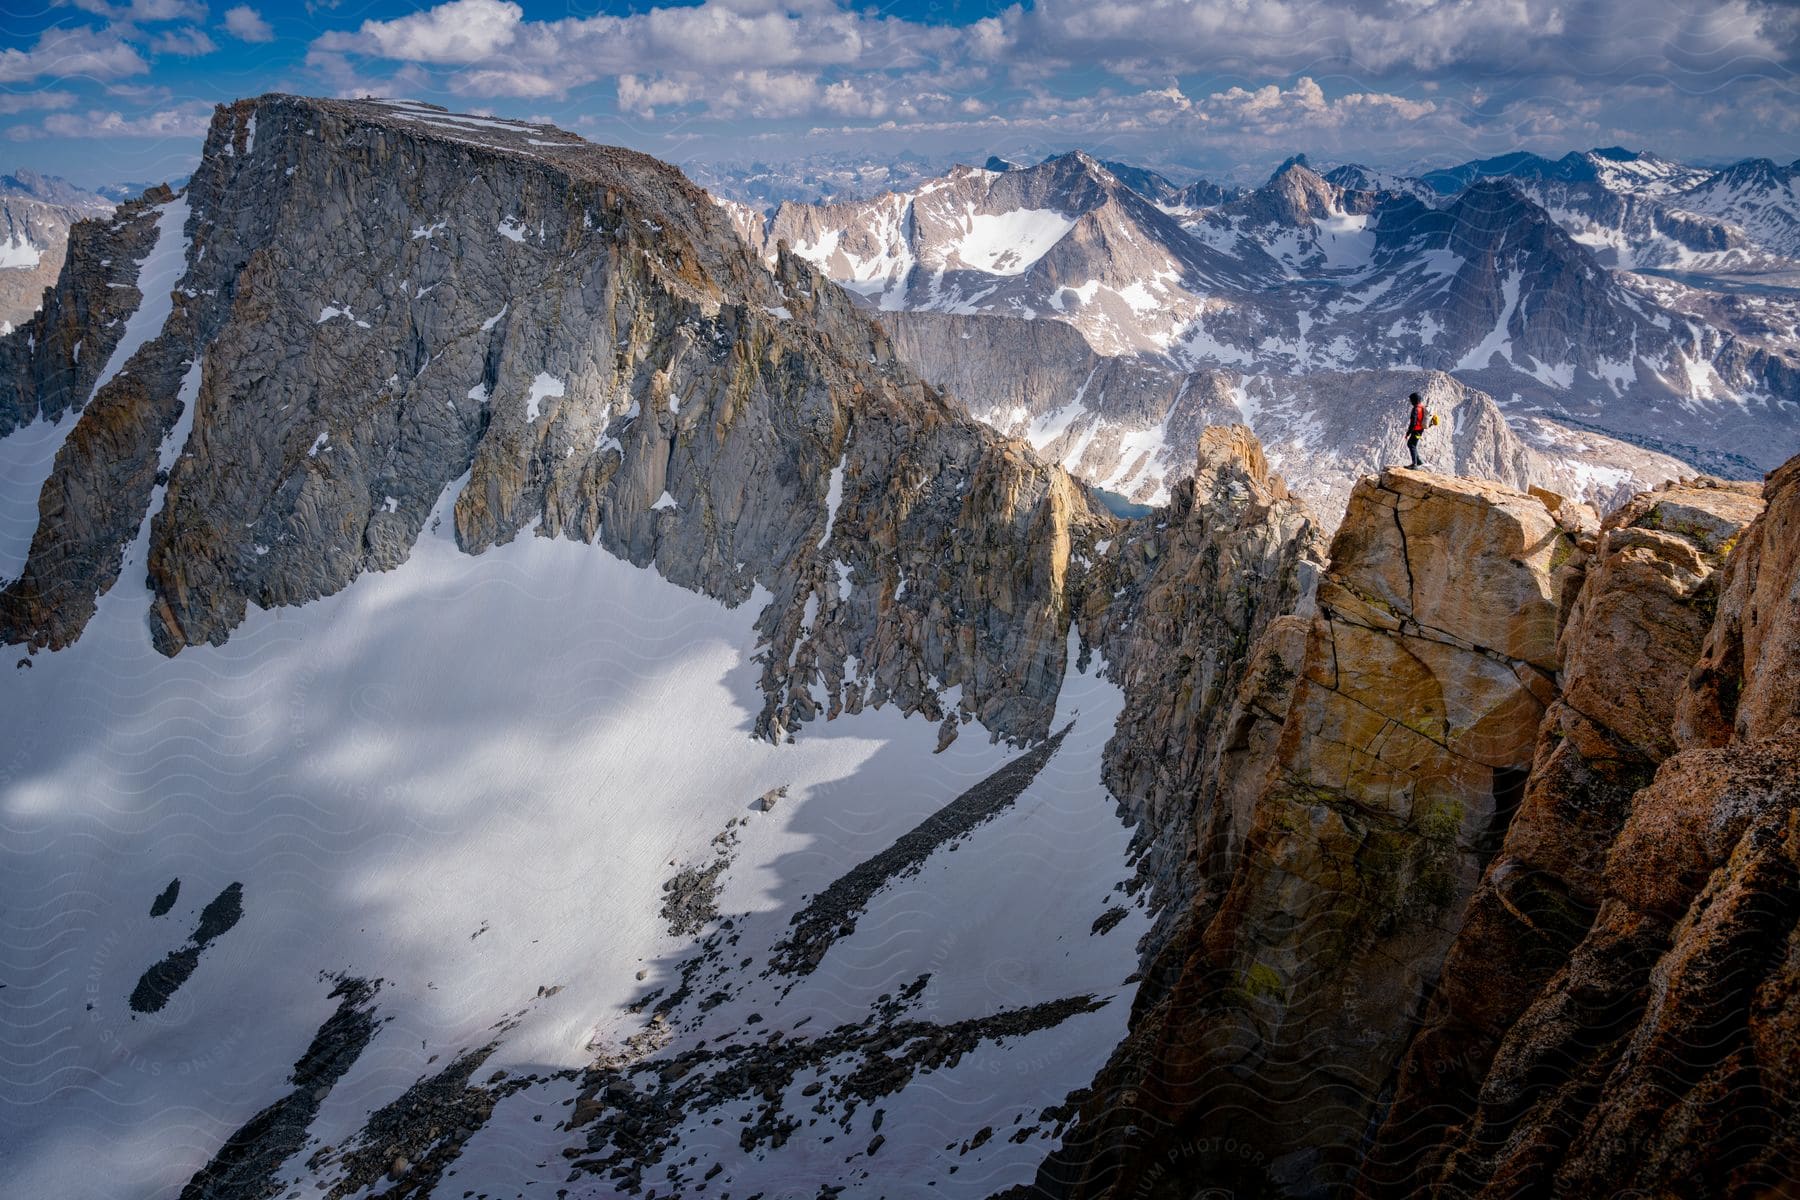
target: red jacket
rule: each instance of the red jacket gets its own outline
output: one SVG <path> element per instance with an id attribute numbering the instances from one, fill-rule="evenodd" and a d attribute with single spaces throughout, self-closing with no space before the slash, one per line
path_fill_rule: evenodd
<path id="1" fill-rule="evenodd" d="M 1409 432 L 1416 435 L 1425 432 L 1427 414 L 1424 404 L 1420 403 L 1414 407 Z"/>

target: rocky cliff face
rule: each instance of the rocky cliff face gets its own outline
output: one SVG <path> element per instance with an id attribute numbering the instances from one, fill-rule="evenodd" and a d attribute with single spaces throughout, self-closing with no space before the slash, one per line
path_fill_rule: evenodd
<path id="1" fill-rule="evenodd" d="M 1569 673 L 1563 697 L 1540 729 L 1538 763 L 1527 798 L 1459 933 L 1429 1017 L 1403 1062 L 1392 1110 L 1376 1138 L 1360 1183 L 1363 1194 L 1489 1195 L 1626 1193 L 1717 1195 L 1779 1194 L 1800 1169 L 1800 1128 L 1794 1124 L 1795 932 L 1800 913 L 1794 819 L 1800 796 L 1794 673 L 1796 462 L 1770 476 L 1766 508 L 1744 491 L 1685 487 L 1648 495 L 1607 523 L 1598 559 L 1564 634 Z"/>
<path id="2" fill-rule="evenodd" d="M 1152 945 L 1130 1035 L 1097 1079 L 1077 1129 L 1040 1172 L 1039 1188 L 1067 1196 L 1184 1196 L 1201 1184 L 1238 1195 L 1438 1195 L 1755 1194 L 1792 1184 L 1800 1136 L 1791 1119 L 1796 896 L 1792 819 L 1800 792 L 1794 741 L 1797 461 L 1759 487 L 1701 479 L 1641 494 L 1600 526 L 1564 500 L 1392 471 L 1359 485 L 1337 535 L 1303 644 L 1285 619 L 1266 631 L 1243 683 L 1253 712 L 1280 714 L 1209 782 L 1241 797 L 1235 846 L 1214 818 L 1190 825 L 1199 869 L 1187 911 Z"/>
<path id="3" fill-rule="evenodd" d="M 1196 827 L 1199 860 L 1219 866 L 1176 937 L 1158 952 L 1173 983 L 1159 998 L 1140 991 L 1133 1035 L 1096 1087 L 1072 1164 L 1051 1162 L 1045 1173 L 1078 1195 L 1181 1195 L 1188 1179 L 1259 1193 L 1320 1194 L 1344 1185 L 1353 1170 L 1355 1144 L 1452 938 L 1457 917 L 1499 841 L 1528 774 L 1538 718 L 1554 697 L 1557 617 L 1578 576 L 1581 551 L 1543 502 L 1498 488 L 1395 470 L 1359 485 L 1337 535 L 1302 644 L 1287 628 L 1273 632 L 1252 710 L 1282 713 L 1266 751 L 1228 764 L 1214 786 L 1239 794 L 1235 851 L 1212 824 Z"/>
<path id="4" fill-rule="evenodd" d="M 232 106 L 215 121 L 202 165 L 180 201 L 154 197 L 119 226 L 79 237 L 56 301 L 6 348 L 17 359 L 4 409 L 50 415 L 76 403 L 90 377 L 71 347 L 107 328 L 131 293 L 99 286 L 103 262 L 130 264 L 133 247 L 111 244 L 175 215 L 184 267 L 168 317 L 88 403 L 46 483 L 29 561 L 0 599 L 0 637 L 37 646 L 67 646 L 119 575 L 124 546 L 149 519 L 149 613 L 159 649 L 225 641 L 249 608 L 302 604 L 404 561 L 442 492 L 455 486 L 455 535 L 470 554 L 522 535 L 579 538 L 733 605 L 767 592 L 764 732 L 775 737 L 810 717 L 892 700 L 941 720 L 957 709 L 1011 735 L 1043 736 L 1063 666 L 1071 554 L 1113 525 L 1079 486 L 966 419 L 897 363 L 885 337 L 800 260 L 782 259 L 771 276 L 746 254 L 717 209 L 670 167 L 534 127 L 468 125 L 429 107 L 268 97 Z"/>
<path id="5" fill-rule="evenodd" d="M 1260 760 L 1279 721 L 1279 704 L 1267 693 L 1291 673 L 1296 626 L 1311 609 L 1326 542 L 1309 510 L 1289 495 L 1246 427 L 1211 428 L 1201 435 L 1195 474 L 1177 484 L 1170 505 L 1107 541 L 1080 619 L 1084 640 L 1111 661 L 1127 699 L 1103 766 L 1108 787 L 1138 824 L 1139 882 L 1163 920 L 1146 944 L 1159 945 L 1242 842 L 1249 818 L 1240 779 L 1253 773 L 1239 763 Z"/>
<path id="6" fill-rule="evenodd" d="M 160 210 L 175 198 L 165 189 L 153 189 L 139 200 L 122 204 L 113 220 L 86 220 L 71 226 L 67 254 L 71 269 L 51 276 L 53 286 L 43 310 L 21 318 L 17 334 L 0 342 L 0 436 L 36 420 L 55 421 L 68 411 L 81 408 L 93 391 L 127 328 L 127 319 L 146 299 L 136 286 L 142 262 L 157 243 Z"/>
<path id="7" fill-rule="evenodd" d="M 1631 811 L 1633 796 L 1675 749 L 1672 727 L 1676 704 L 1716 611 L 1723 557 L 1761 505 L 1751 488 L 1672 487 L 1642 496 L 1609 518 L 1596 543 L 1585 580 L 1561 633 L 1562 687 L 1539 729 L 1531 778 L 1502 848 L 1468 907 L 1427 1016 L 1400 1069 L 1394 1107 L 1366 1174 L 1366 1188 L 1419 1187 L 1442 1165 L 1430 1151 L 1410 1145 L 1442 1136 L 1447 1111 L 1469 1111 L 1481 1076 L 1501 1039 L 1587 930 L 1602 901 L 1607 854 Z"/>
<path id="8" fill-rule="evenodd" d="M 110 217 L 115 203 L 99 195 L 80 190 L 62 180 L 25 170 L 13 175 L 0 176 L 0 335 L 25 324 L 40 306 L 44 289 L 57 283 L 72 226 L 83 219 Z"/>

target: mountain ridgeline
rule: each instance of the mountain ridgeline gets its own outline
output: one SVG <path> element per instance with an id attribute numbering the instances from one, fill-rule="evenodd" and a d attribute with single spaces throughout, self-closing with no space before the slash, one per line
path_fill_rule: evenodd
<path id="1" fill-rule="evenodd" d="M 1800 1180 L 1800 459 L 1751 482 L 1702 476 L 1663 455 L 1512 410 L 1462 371 L 1257 372 L 1100 349 L 1081 323 L 910 309 L 1000 279 L 998 300 L 1132 311 L 1130 279 L 1091 274 L 1132 252 L 1169 256 L 1168 303 L 1196 270 L 1249 291 L 1262 263 L 1239 236 L 1264 224 L 1313 230 L 1288 247 L 1294 272 L 1351 274 L 1372 311 L 1382 289 L 1420 283 L 1419 238 L 1457 247 L 1437 311 L 1508 302 L 1516 254 L 1563 253 L 1570 239 L 1495 185 L 1440 208 L 1330 183 L 1290 163 L 1268 189 L 1154 198 L 1086 160 L 965 173 L 846 212 L 785 208 L 778 234 L 747 227 L 673 168 L 546 127 L 406 103 L 280 96 L 220 106 L 198 169 L 181 193 L 160 189 L 76 227 L 43 310 L 0 343 L 0 453 L 11 471 L 0 639 L 18 648 L 0 713 L 14 732 L 0 896 L 8 911 L 48 915 L 1 946 L 8 1024 L 27 1030 L 0 1168 L 41 1195 L 391 1194 L 1306 1198 L 1779 1194 Z M 1486 478 L 1380 467 L 1390 418 L 1346 402 L 1391 387 L 1422 386 L 1443 415 L 1446 461 Z M 1626 340 L 1659 338 L 1663 313 L 1568 262 L 1502 360 L 1580 350 L 1545 314 L 1558 288 L 1610 307 Z M 1305 306 L 1268 291 L 1257 315 L 1193 306 L 1208 329 L 1271 321 L 1277 340 Z M 1077 472 L 1166 502 L 1126 520 Z M 119 1145 L 71 1157 L 70 1133 L 105 1129 Z M 1256 417 L 1312 431 L 1264 449 Z"/>
<path id="2" fill-rule="evenodd" d="M 1153 172 L 1099 162 L 1077 151 L 1028 167 L 960 168 L 901 192 L 811 205 L 787 201 L 766 214 L 728 203 L 739 229 L 767 257 L 785 243 L 897 325 L 914 327 L 903 352 L 927 379 L 951 389 L 985 420 L 1032 443 L 1089 481 L 1152 503 L 1186 467 L 1186 434 L 1226 403 L 1256 432 L 1295 488 L 1334 520 L 1356 479 L 1382 463 L 1365 448 L 1391 446 L 1405 395 L 1425 385 L 1502 413 L 1523 448 L 1463 437 L 1429 440 L 1431 461 L 1519 487 L 1537 483 L 1606 508 L 1697 465 L 1729 477 L 1753 478 L 1800 448 L 1795 342 L 1792 169 L 1746 164 L 1715 176 L 1643 156 L 1579 155 L 1557 166 L 1522 156 L 1416 180 L 1343 166 L 1321 175 L 1296 155 L 1257 188 L 1234 192 L 1197 183 L 1181 190 Z M 1034 354 L 1051 346 L 1067 386 L 1018 401 L 1006 381 L 1046 368 Z M 1083 387 L 1089 357 L 1129 366 Z M 1017 330 L 1020 322 L 1067 325 L 1073 340 Z M 980 356 L 956 352 L 971 338 L 990 349 Z"/>

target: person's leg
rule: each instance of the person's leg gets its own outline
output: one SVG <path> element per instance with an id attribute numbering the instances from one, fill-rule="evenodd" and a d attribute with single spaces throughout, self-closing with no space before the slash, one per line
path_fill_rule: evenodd
<path id="1" fill-rule="evenodd" d="M 1407 444 L 1411 458 L 1411 467 L 1416 469 L 1423 465 L 1418 452 L 1418 443 L 1419 439 L 1415 437 L 1408 437 Z"/>

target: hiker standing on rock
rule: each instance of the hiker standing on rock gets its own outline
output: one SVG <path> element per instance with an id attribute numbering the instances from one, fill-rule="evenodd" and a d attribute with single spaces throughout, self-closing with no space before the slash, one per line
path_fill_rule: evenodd
<path id="1" fill-rule="evenodd" d="M 1424 466 L 1419 454 L 1418 444 L 1427 427 L 1438 423 L 1435 415 L 1428 414 L 1423 400 L 1419 392 L 1410 393 L 1411 412 L 1405 439 L 1411 458 L 1411 468 L 1418 469 Z"/>

